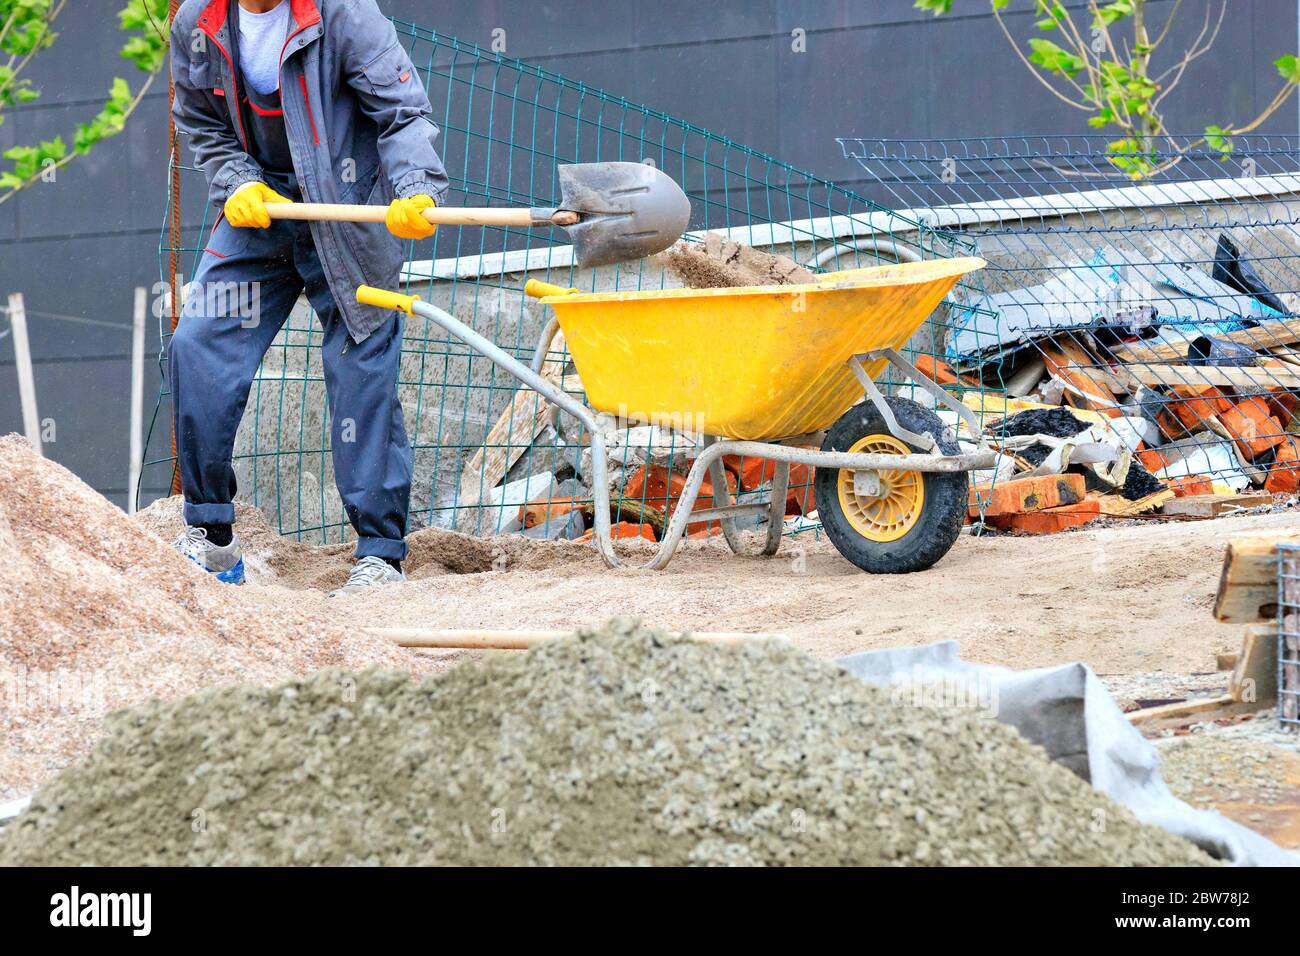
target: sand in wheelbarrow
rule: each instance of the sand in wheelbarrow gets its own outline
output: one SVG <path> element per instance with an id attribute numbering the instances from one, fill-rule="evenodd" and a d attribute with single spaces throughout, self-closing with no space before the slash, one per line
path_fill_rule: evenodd
<path id="1" fill-rule="evenodd" d="M 720 234 L 711 232 L 705 234 L 700 242 L 678 242 L 654 258 L 660 265 L 675 274 L 688 288 L 712 288 L 813 283 L 815 279 L 813 274 L 786 257 L 767 253 L 734 241 Z"/>
<path id="2" fill-rule="evenodd" d="M 219 584 L 60 465 L 35 454 L 21 436 L 0 439 L 0 800 L 29 793 L 57 770 L 86 755 L 100 735 L 104 714 L 152 698 L 171 698 L 218 684 L 273 683 L 331 666 L 431 669 L 432 664 L 385 641 L 344 627 L 327 617 L 259 603 L 240 588 Z"/>
<path id="3" fill-rule="evenodd" d="M 209 690 L 178 701 L 151 703 L 113 717 L 111 733 L 86 762 L 58 776 L 0 836 L 0 864 L 941 864 L 1206 865 L 1214 861 L 1186 841 L 1139 822 L 1004 725 L 966 710 L 930 710 L 905 703 L 779 641 L 725 647 L 669 637 L 617 620 L 601 630 L 546 643 L 525 654 L 498 653 L 417 685 L 404 674 L 332 670 L 276 687 Z"/>

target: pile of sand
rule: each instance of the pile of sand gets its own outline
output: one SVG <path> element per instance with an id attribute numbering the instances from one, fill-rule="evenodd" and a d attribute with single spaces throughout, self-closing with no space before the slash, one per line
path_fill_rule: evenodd
<path id="1" fill-rule="evenodd" d="M 41 779 L 87 753 L 98 737 L 105 713 L 152 698 L 168 699 L 218 684 L 275 682 L 328 667 L 429 667 L 420 659 L 384 641 L 338 626 L 327 616 L 264 606 L 237 588 L 220 585 L 61 466 L 37 456 L 19 435 L 0 439 L 0 695 L 0 799 L 30 792 Z"/>
<path id="2" fill-rule="evenodd" d="M 680 241 L 653 259 L 656 263 L 672 272 L 688 287 L 703 288 L 797 284 L 812 283 L 816 279 L 811 272 L 786 257 L 765 253 L 727 238 L 719 233 L 705 233 L 701 242 Z"/>
<path id="3" fill-rule="evenodd" d="M 407 536 L 408 554 L 403 563 L 404 574 L 412 581 L 504 570 L 542 570 L 584 562 L 600 562 L 595 550 L 586 544 L 572 541 L 548 541 L 513 535 L 479 537 L 437 528 L 423 528 Z M 325 545 L 307 544 L 277 533 L 258 507 L 236 500 L 236 529 L 243 547 L 247 582 L 253 584 L 314 593 L 309 600 L 324 599 L 327 592 L 344 584 L 355 563 L 355 541 Z M 184 529 L 182 497 L 178 496 L 157 500 L 134 517 L 143 528 L 166 540 L 172 540 Z"/>
<path id="4" fill-rule="evenodd" d="M 616 621 L 602 632 L 544 644 L 525 655 L 493 655 L 416 686 L 402 674 L 332 670 L 276 688 L 215 689 L 172 703 L 153 703 L 113 718 L 110 735 L 87 762 L 65 772 L 38 794 L 28 812 L 0 835 L 0 864 L 972 864 L 1175 865 L 1213 862 L 1188 842 L 1140 822 L 1005 726 L 963 710 L 934 711 L 891 702 L 887 694 L 779 642 L 723 647 L 668 638 Z"/>

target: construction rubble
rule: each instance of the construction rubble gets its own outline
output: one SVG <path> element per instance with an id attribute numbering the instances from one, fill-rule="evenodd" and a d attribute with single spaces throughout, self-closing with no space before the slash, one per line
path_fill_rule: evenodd
<path id="1" fill-rule="evenodd" d="M 1031 534 L 1059 532 L 1117 518 L 1192 520 L 1228 514 L 1265 513 L 1293 506 L 1300 490 L 1300 363 L 1289 353 L 1300 337 L 1300 324 L 1281 317 L 1280 304 L 1224 235 L 1212 275 L 1187 267 L 1163 267 L 1147 282 L 1109 261 L 1106 251 L 1038 287 L 981 297 L 976 289 L 963 292 L 971 304 L 953 309 L 946 356 L 912 354 L 917 368 L 959 398 L 982 426 L 977 435 L 954 410 L 936 408 L 967 453 L 985 446 L 1001 452 L 998 468 L 973 473 L 968 522 L 981 532 Z M 497 449 L 501 426 L 522 420 L 518 398 L 465 470 L 467 487 L 496 480 L 481 499 L 461 497 L 463 531 L 590 541 L 594 522 L 589 437 L 567 414 L 539 415 L 528 435 L 511 429 L 500 472 L 484 469 L 483 461 Z M 689 422 L 612 422 L 606 438 L 613 538 L 658 540 L 676 505 L 702 439 Z M 698 241 L 681 242 L 653 260 L 687 287 L 706 288 L 815 282 L 814 274 L 786 257 L 748 247 L 715 232 Z M 767 500 L 773 463 L 730 456 L 724 460 L 728 494 L 740 504 Z M 788 533 L 820 526 L 812 493 L 813 468 L 796 464 L 791 471 L 785 513 Z M 690 523 L 688 536 L 707 540 L 721 534 L 717 520 Z M 695 509 L 713 508 L 715 489 L 706 477 Z M 576 372 L 556 369 L 567 390 L 582 393 Z M 767 522 L 764 514 L 741 520 L 741 530 L 755 530 Z M 935 405 L 923 391 L 904 387 L 903 394 Z"/>

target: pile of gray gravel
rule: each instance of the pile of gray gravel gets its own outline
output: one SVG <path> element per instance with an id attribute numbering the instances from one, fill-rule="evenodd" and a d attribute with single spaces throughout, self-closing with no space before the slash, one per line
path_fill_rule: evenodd
<path id="1" fill-rule="evenodd" d="M 64 772 L 37 795 L 29 811 L 0 835 L 0 864 L 774 864 L 1201 865 L 1213 862 L 1190 843 L 1140 822 L 1002 724 L 967 711 L 935 711 L 891 702 L 887 694 L 780 642 L 725 647 L 665 637 L 618 620 L 599 632 L 545 644 L 524 655 L 496 654 L 416 686 L 402 673 L 330 670 L 274 688 L 225 688 L 115 714 L 107 737 L 85 763 Z"/>

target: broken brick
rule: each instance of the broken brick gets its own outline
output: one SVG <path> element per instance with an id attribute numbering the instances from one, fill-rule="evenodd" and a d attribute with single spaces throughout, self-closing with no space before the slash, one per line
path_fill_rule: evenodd
<path id="1" fill-rule="evenodd" d="M 1213 494 L 1213 483 L 1210 478 L 1197 476 L 1186 476 L 1166 480 L 1166 486 L 1173 491 L 1176 497 L 1184 497 Z"/>
<path id="2" fill-rule="evenodd" d="M 1183 426 L 1189 430 L 1194 430 L 1206 419 L 1230 410 L 1233 406 L 1231 399 L 1215 386 L 1176 385 L 1172 391 L 1178 400 L 1168 402 L 1166 406 Z"/>
<path id="3" fill-rule="evenodd" d="M 1169 456 L 1164 452 L 1158 449 L 1148 449 L 1138 452 L 1136 456 L 1145 469 L 1153 474 L 1160 472 L 1171 463 Z"/>
<path id="4" fill-rule="evenodd" d="M 990 525 L 1001 530 L 1032 534 L 1057 533 L 1068 529 L 1085 525 L 1099 518 L 1101 513 L 1100 502 L 1096 496 L 1092 496 L 1069 505 L 1025 513 L 1004 514 L 990 517 L 986 519 Z"/>
<path id="5" fill-rule="evenodd" d="M 914 364 L 919 371 L 932 380 L 941 385 L 954 385 L 959 383 L 969 388 L 982 388 L 982 382 L 976 377 L 968 375 L 959 375 L 951 365 L 931 355 L 921 354 L 914 356 Z"/>
<path id="6" fill-rule="evenodd" d="M 625 485 L 622 492 L 623 496 L 640 501 L 647 505 L 661 510 L 669 517 L 680 499 L 686 483 L 686 477 L 661 465 L 647 465 L 637 469 Z M 695 509 L 712 507 L 713 486 L 710 478 L 705 476 L 696 500 Z M 688 523 L 688 532 L 704 530 L 712 523 L 705 521 Z M 730 471 L 724 471 L 729 489 L 734 494 L 736 490 L 736 478 Z M 717 522 L 713 522 L 712 527 L 718 527 Z"/>
<path id="7" fill-rule="evenodd" d="M 752 491 L 760 488 L 774 478 L 776 464 L 773 460 L 753 457 L 724 456 L 724 465 L 730 475 L 734 475 L 742 491 Z M 785 515 L 803 515 L 815 510 L 812 485 L 815 470 L 809 466 L 801 464 L 792 464 L 790 470 Z"/>
<path id="8" fill-rule="evenodd" d="M 1087 497 L 1084 475 L 1068 473 L 1017 478 L 992 484 L 979 484 L 972 487 L 969 500 L 970 512 L 973 516 L 979 515 L 979 498 L 985 502 L 985 518 L 998 515 L 1034 512 L 1082 502 Z"/>
<path id="9" fill-rule="evenodd" d="M 568 497 L 536 500 L 521 506 L 518 517 L 524 528 L 532 528 L 551 520 L 564 516 L 591 501 L 590 495 L 582 497 Z"/>
<path id="10" fill-rule="evenodd" d="M 615 540 L 640 537 L 653 542 L 657 540 L 652 527 L 645 523 L 619 522 L 611 526 L 611 538 Z M 595 530 L 594 527 L 575 540 L 587 542 L 594 540 Z"/>
<path id="11" fill-rule="evenodd" d="M 1284 439 L 1281 422 L 1269 414 L 1266 401 L 1253 399 L 1242 399 L 1234 407 L 1219 415 L 1218 419 L 1235 441 L 1239 449 L 1245 457 L 1252 460 L 1258 455 L 1282 443 Z"/>
<path id="12" fill-rule="evenodd" d="M 1277 448 L 1274 464 L 1267 476 L 1264 487 L 1269 492 L 1275 494 L 1285 494 L 1300 491 L 1300 441 L 1288 434 Z"/>

